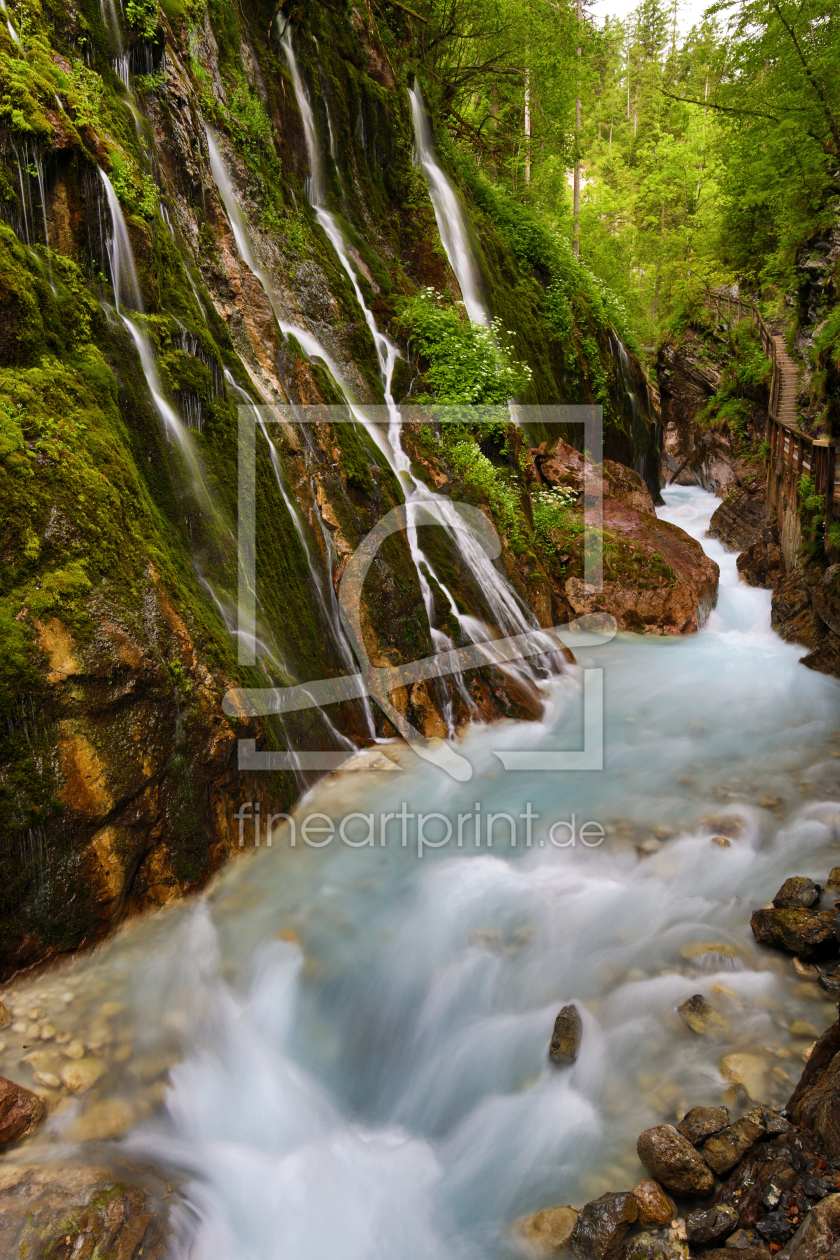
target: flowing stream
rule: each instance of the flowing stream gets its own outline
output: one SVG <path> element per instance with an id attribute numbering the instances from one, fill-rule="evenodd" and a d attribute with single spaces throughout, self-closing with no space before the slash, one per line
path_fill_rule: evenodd
<path id="1" fill-rule="evenodd" d="M 397 743 L 381 746 L 399 768 L 392 773 L 338 774 L 317 786 L 296 810 L 294 847 L 288 820 L 278 820 L 271 848 L 262 821 L 259 850 L 225 869 L 205 896 L 129 926 L 95 955 L 6 988 L 15 1023 L 3 1033 L 0 1070 L 25 1084 L 46 1082 L 52 1116 L 28 1147 L 34 1159 L 84 1157 L 84 1140 L 113 1138 L 112 1155 L 153 1161 L 181 1191 L 179 1255 L 190 1260 L 386 1260 L 475 1260 L 513 1255 L 508 1226 L 520 1214 L 633 1186 L 642 1173 L 634 1152 L 638 1132 L 700 1103 L 727 1101 L 736 1115 L 750 1104 L 721 1074 L 721 1057 L 741 1052 L 753 1098 L 782 1105 L 800 1072 L 802 1051 L 837 1013 L 825 994 L 795 973 L 788 958 L 755 947 L 748 918 L 792 872 L 825 881 L 838 837 L 837 682 L 800 666 L 801 649 L 785 644 L 769 628 L 770 594 L 739 584 L 734 557 L 704 535 L 717 499 L 697 488 L 672 487 L 659 514 L 689 531 L 722 567 L 719 603 L 699 635 L 674 639 L 625 635 L 579 654 L 579 666 L 604 669 L 605 767 L 602 773 L 504 772 L 498 751 L 577 747 L 581 738 L 580 668 L 552 681 L 545 721 L 476 728 L 459 745 L 476 771 L 470 784 L 457 783 Z M 555 1070 L 546 1060 L 554 1016 L 570 1000 L 583 1012 L 583 1050 L 574 1066 Z M 696 1036 L 676 1016 L 677 1004 L 701 991 L 729 1024 L 718 1036 Z M 428 845 L 418 850 L 420 810 L 466 821 L 446 845 L 443 820 L 422 823 Z M 87 1091 L 71 1096 L 58 1087 L 68 1064 L 89 1077 Z M 607 839 L 591 848 L 580 843 L 582 823 L 600 823 Z M 242 822 L 250 848 L 255 828 Z"/>

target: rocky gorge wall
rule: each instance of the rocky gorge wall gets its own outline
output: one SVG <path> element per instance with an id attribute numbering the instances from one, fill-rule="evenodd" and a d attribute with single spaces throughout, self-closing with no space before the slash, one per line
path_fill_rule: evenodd
<path id="1" fill-rule="evenodd" d="M 404 501 L 404 489 L 369 432 L 355 424 L 271 425 L 256 447 L 260 664 L 239 666 L 235 640 L 237 423 L 239 407 L 385 402 L 380 360 L 365 311 L 306 195 L 312 175 L 305 129 L 281 34 L 293 39 L 324 159 L 327 199 L 339 224 L 361 296 L 380 329 L 394 329 L 401 301 L 429 285 L 449 300 L 460 297 L 413 148 L 408 82 L 409 31 L 398 14 L 388 29 L 351 5 L 341 14 L 318 4 L 281 13 L 261 3 L 136 5 L 130 26 L 90 0 L 71 5 L 28 3 L 0 26 L 0 296 L 0 483 L 2 487 L 0 725 L 0 969 L 4 974 L 99 939 L 125 916 L 195 889 L 239 845 L 235 808 L 242 798 L 288 808 L 307 782 L 304 772 L 241 773 L 236 760 L 239 737 L 266 751 L 365 745 L 375 732 L 359 700 L 278 720 L 224 714 L 221 698 L 233 685 L 275 686 L 355 669 L 336 611 L 335 590 L 348 555 L 384 513 Z M 606 455 L 635 467 L 634 476 L 659 493 L 653 411 L 641 366 L 621 346 L 601 307 L 559 274 L 550 243 L 534 223 L 515 233 L 511 205 L 466 174 L 461 185 L 478 243 L 488 302 L 505 320 L 534 381 L 523 403 L 598 402 L 606 408 Z M 533 453 L 492 437 L 474 445 L 490 471 L 482 481 L 443 458 L 443 482 L 492 516 L 505 542 L 499 569 L 539 625 L 571 617 L 574 528 L 552 540 L 534 496 L 553 488 Z M 439 599 L 430 619 L 408 537 L 403 531 L 385 543 L 364 589 L 362 622 L 371 662 L 393 665 L 434 652 L 433 631 L 452 620 Z M 476 717 L 535 717 L 539 701 L 489 667 L 469 676 L 469 702 L 453 686 L 418 684 L 394 696 L 400 713 L 429 736 Z M 678 632 L 695 627 L 715 583 L 689 548 L 676 604 L 670 567 L 651 543 L 614 544 L 616 581 L 626 585 L 639 565 L 674 603 L 665 615 L 650 597 L 637 626 Z M 460 610 L 493 622 L 492 612 L 441 532 L 427 531 Z M 397 400 L 414 388 L 425 364 L 405 345 L 392 379 Z M 554 299 L 565 282 L 561 323 L 546 314 L 550 265 Z M 439 486 L 428 461 L 414 444 L 417 473 Z M 379 714 L 375 734 L 394 733 Z"/>

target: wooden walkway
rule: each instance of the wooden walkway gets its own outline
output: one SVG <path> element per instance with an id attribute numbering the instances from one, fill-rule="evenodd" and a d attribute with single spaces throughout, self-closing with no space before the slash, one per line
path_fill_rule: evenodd
<path id="1" fill-rule="evenodd" d="M 784 336 L 769 327 L 755 304 L 727 294 L 710 293 L 706 302 L 710 313 L 718 322 L 728 327 L 748 318 L 756 331 L 766 356 L 772 363 L 772 368 L 766 440 L 769 447 L 768 470 L 768 508 L 776 508 L 787 498 L 797 502 L 799 478 L 804 474 L 813 479 L 815 495 L 825 495 L 825 522 L 827 530 L 835 515 L 840 516 L 840 478 L 836 474 L 836 443 L 828 438 L 815 438 L 800 427 L 797 400 L 799 385 L 799 369 L 787 349 Z"/>

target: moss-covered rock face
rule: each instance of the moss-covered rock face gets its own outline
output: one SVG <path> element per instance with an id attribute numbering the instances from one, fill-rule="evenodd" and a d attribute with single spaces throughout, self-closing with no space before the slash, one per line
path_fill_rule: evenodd
<path id="1" fill-rule="evenodd" d="M 274 14 L 261 0 L 170 0 L 138 28 L 108 31 L 97 0 L 29 0 L 16 14 L 20 46 L 0 22 L 0 375 L 0 973 L 97 940 L 125 916 L 197 887 L 240 842 L 238 803 L 262 800 L 263 810 L 288 808 L 305 783 L 294 773 L 244 774 L 237 769 L 237 738 L 253 739 L 258 749 L 335 748 L 333 726 L 360 743 L 372 734 L 359 701 L 280 722 L 226 718 L 221 703 L 227 689 L 325 678 L 355 669 L 339 627 L 334 593 L 350 552 L 404 492 L 370 435 L 350 424 L 258 424 L 256 476 L 258 665 L 244 668 L 237 661 L 237 463 L 240 410 L 259 405 L 343 403 L 342 389 L 361 404 L 385 399 L 374 340 L 353 288 L 307 199 L 308 161 L 304 131 Z M 458 299 L 422 175 L 415 165 L 406 72 L 364 16 L 315 5 L 292 10 L 293 35 L 324 155 L 325 195 L 342 228 L 362 292 L 380 327 L 396 336 L 401 302 L 427 286 Z M 652 433 L 639 365 L 617 354 L 608 313 L 595 291 L 580 292 L 557 246 L 529 226 L 524 245 L 514 231 L 510 209 L 451 159 L 483 250 L 487 297 L 533 372 L 532 401 L 598 401 L 606 407 L 608 449 L 630 464 L 648 458 Z M 502 572 L 543 626 L 573 611 L 551 569 L 552 543 L 536 519 L 529 485 L 539 483 L 528 451 L 488 439 L 471 473 L 456 450 L 426 450 L 420 424 L 406 442 L 421 476 L 491 510 L 504 541 Z M 406 536 L 397 533 L 381 550 L 364 587 L 362 621 L 370 660 L 398 664 L 433 652 L 433 629 L 458 634 L 449 602 L 431 574 L 431 624 Z M 410 721 L 432 736 L 475 715 L 534 716 L 539 700 L 487 669 L 470 680 L 471 703 L 445 683 L 394 698 Z M 493 612 L 441 529 L 426 529 L 423 550 L 462 610 L 492 623 Z M 120 253 L 102 170 L 121 206 L 141 300 Z M 417 367 L 406 353 L 393 378 L 396 396 L 408 394 Z M 113 69 L 120 44 L 131 71 L 129 91 Z M 124 309 L 114 309 L 117 269 Z"/>

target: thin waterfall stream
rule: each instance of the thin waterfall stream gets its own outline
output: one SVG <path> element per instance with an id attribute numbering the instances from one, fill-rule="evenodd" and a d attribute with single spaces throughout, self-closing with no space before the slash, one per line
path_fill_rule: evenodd
<path id="1" fill-rule="evenodd" d="M 659 513 L 697 537 L 721 567 L 720 601 L 700 634 L 678 640 L 625 635 L 578 656 L 605 671 L 605 769 L 589 776 L 502 771 L 498 751 L 574 747 L 580 741 L 580 699 L 568 676 L 554 680 L 544 721 L 475 728 L 461 741 L 475 778 L 463 785 L 394 744 L 400 774 L 334 775 L 303 798 L 291 823 L 279 819 L 270 846 L 263 824 L 256 853 L 224 870 L 204 897 L 127 926 L 96 954 L 11 987 L 12 1014 L 37 1002 L 64 1036 L 88 1039 L 100 1073 L 96 1087 L 55 1112 L 30 1148 L 42 1160 L 73 1158 L 83 1138 L 107 1139 L 133 1121 L 126 1136 L 98 1147 L 100 1157 L 152 1161 L 180 1190 L 178 1256 L 195 1260 L 256 1260 L 340 1253 L 354 1260 L 509 1256 L 511 1220 L 552 1203 L 580 1202 L 639 1179 L 634 1144 L 640 1130 L 696 1103 L 718 1104 L 728 1088 L 718 1063 L 730 1051 L 750 1056 L 768 1103 L 781 1105 L 791 1090 L 804 1042 L 795 1019 L 822 1025 L 834 1012 L 827 994 L 800 984 L 787 959 L 756 949 L 748 918 L 792 869 L 819 879 L 838 840 L 837 743 L 830 740 L 838 683 L 799 666 L 800 653 L 769 630 L 770 593 L 739 584 L 734 556 L 704 534 L 717 500 L 700 489 L 673 487 Z M 564 1071 L 549 1065 L 546 1053 L 556 1011 L 572 1000 L 582 1013 L 584 1054 Z M 730 1026 L 721 1038 L 694 1038 L 673 1011 L 700 986 L 713 993 Z M 48 1070 L 52 1047 L 27 1052 L 10 1036 L 0 1058 L 1 1068 Z M 333 820 L 332 841 L 300 842 L 306 817 Z M 599 823 L 607 838 L 591 847 L 580 842 L 583 823 Z M 445 843 L 446 821 L 465 820 Z"/>

